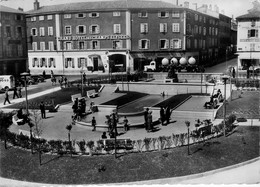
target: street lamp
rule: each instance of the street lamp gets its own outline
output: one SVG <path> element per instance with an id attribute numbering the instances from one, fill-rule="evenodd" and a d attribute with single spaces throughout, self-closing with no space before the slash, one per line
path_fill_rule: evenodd
<path id="1" fill-rule="evenodd" d="M 224 104 L 223 112 L 224 126 L 224 136 L 226 136 L 226 120 L 225 122 L 226 116 L 226 83 L 229 78 L 230 77 L 226 75 L 222 77 L 224 84 L 224 97 L 223 106 Z"/>
<path id="2" fill-rule="evenodd" d="M 31 75 L 29 74 L 31 73 L 23 72 L 25 73 L 21 73 L 20 76 L 24 77 L 25 87 L 25 93 L 26 103 L 26 107 L 27 117 L 29 113 L 28 110 L 28 101 L 27 92 L 27 88 L 26 77 Z"/>
<path id="3" fill-rule="evenodd" d="M 185 121 L 186 127 L 187 125 L 188 133 L 188 155 L 190 155 L 189 146 L 189 138 L 190 140 L 189 135 L 189 130 L 190 122 L 189 121 Z"/>

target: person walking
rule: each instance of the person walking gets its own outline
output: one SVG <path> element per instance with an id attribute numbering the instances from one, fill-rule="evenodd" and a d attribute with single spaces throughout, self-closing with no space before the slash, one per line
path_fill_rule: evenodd
<path id="1" fill-rule="evenodd" d="M 13 99 L 15 99 L 15 97 L 19 98 L 19 96 L 17 92 L 17 86 L 14 86 L 13 93 Z"/>
<path id="2" fill-rule="evenodd" d="M 93 115 L 92 122 L 92 127 L 93 127 L 92 131 L 96 131 L 96 120 L 94 116 Z"/>
<path id="3" fill-rule="evenodd" d="M 6 100 L 10 105 L 11 103 L 9 100 L 9 96 L 8 89 L 9 91 L 8 87 L 5 92 L 5 97 L 4 104 L 5 106 Z"/>
<path id="4" fill-rule="evenodd" d="M 144 113 L 144 118 L 145 122 L 144 124 L 146 131 L 147 129 L 147 119 L 149 108 L 146 108 L 145 112 Z"/>
<path id="5" fill-rule="evenodd" d="M 41 100 L 40 107 L 41 115 L 42 119 L 46 119 L 45 106 L 44 102 L 42 101 Z"/>
<path id="6" fill-rule="evenodd" d="M 163 107 L 161 107 L 160 111 L 160 115 L 161 125 L 163 126 L 164 125 L 165 117 L 165 112 Z"/>
<path id="7" fill-rule="evenodd" d="M 126 116 L 124 116 L 124 120 L 123 120 L 125 133 L 126 132 L 129 130 L 128 119 L 127 120 Z"/>
<path id="8" fill-rule="evenodd" d="M 64 79 L 64 83 L 65 89 L 67 86 L 67 82 L 68 84 L 67 79 L 67 77 L 65 75 Z"/>

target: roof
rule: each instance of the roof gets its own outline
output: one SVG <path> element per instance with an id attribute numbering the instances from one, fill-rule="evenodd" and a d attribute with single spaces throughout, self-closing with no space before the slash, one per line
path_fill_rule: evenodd
<path id="1" fill-rule="evenodd" d="M 260 11 L 253 11 L 255 12 L 251 12 L 247 14 L 240 16 L 236 18 L 237 20 L 248 19 L 255 19 L 260 18 Z"/>
<path id="2" fill-rule="evenodd" d="M 173 4 L 161 1 L 148 1 L 132 0 L 128 0 L 126 1 L 122 0 L 118 1 L 114 0 L 115 1 L 97 1 L 87 2 L 71 3 L 55 5 L 47 6 L 43 6 L 41 7 L 37 10 L 31 10 L 26 13 L 33 14 L 38 14 L 54 12 L 65 12 L 86 11 L 95 11 L 99 10 L 100 11 L 113 10 L 117 10 L 138 9 L 161 9 L 180 8 L 182 7 Z"/>
<path id="3" fill-rule="evenodd" d="M 15 13 L 25 14 L 25 12 L 23 12 L 23 11 L 11 8 L 1 5 L 0 6 L 0 12 Z"/>

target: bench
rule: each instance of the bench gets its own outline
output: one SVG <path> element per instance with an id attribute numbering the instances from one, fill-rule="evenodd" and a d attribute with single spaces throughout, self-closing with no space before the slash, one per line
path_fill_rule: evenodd
<path id="1" fill-rule="evenodd" d="M 75 102 L 73 101 L 77 98 L 82 98 L 80 93 L 78 94 L 71 95 L 72 102 Z"/>
<path id="2" fill-rule="evenodd" d="M 133 147 L 132 140 L 128 139 L 117 139 L 116 142 L 117 146 L 116 147 L 118 149 L 125 149 L 129 150 L 134 148 Z M 100 141 L 105 150 L 108 151 L 113 150 L 115 148 L 115 139 L 111 138 L 113 139 L 105 139 L 102 141 Z"/>
<path id="3" fill-rule="evenodd" d="M 88 90 L 87 93 L 87 97 L 90 98 L 94 98 L 98 96 L 100 94 L 97 92 L 93 89 L 94 90 Z"/>

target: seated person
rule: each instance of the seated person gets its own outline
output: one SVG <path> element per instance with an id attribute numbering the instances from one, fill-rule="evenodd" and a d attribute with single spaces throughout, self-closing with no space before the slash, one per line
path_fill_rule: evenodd
<path id="1" fill-rule="evenodd" d="M 205 102 L 204 107 L 207 108 L 212 107 L 214 104 L 214 99 L 213 98 L 215 97 L 211 96 L 210 99 L 210 101 L 209 102 Z"/>

